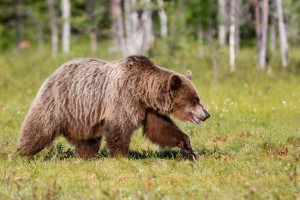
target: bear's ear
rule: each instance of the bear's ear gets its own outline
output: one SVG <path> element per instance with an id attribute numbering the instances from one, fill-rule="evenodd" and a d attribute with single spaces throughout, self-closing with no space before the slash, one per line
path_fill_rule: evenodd
<path id="1" fill-rule="evenodd" d="M 191 70 L 187 70 L 186 75 L 185 76 L 189 79 L 191 80 L 192 78 L 192 71 Z"/>
<path id="2" fill-rule="evenodd" d="M 169 90 L 176 90 L 180 88 L 182 84 L 182 80 L 181 79 L 178 75 L 174 74 L 172 75 L 171 75 L 168 82 L 168 86 Z"/>

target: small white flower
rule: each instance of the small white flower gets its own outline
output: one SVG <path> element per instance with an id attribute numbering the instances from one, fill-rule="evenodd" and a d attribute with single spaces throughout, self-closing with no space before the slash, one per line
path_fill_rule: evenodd
<path id="1" fill-rule="evenodd" d="M 282 103 L 284 107 L 286 106 L 287 102 L 284 100 L 283 99 Z"/>

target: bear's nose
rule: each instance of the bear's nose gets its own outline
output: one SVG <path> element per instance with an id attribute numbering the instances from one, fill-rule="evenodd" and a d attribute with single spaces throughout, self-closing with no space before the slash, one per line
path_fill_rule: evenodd
<path id="1" fill-rule="evenodd" d="M 206 119 L 208 119 L 210 116 L 210 114 L 205 110 Z"/>

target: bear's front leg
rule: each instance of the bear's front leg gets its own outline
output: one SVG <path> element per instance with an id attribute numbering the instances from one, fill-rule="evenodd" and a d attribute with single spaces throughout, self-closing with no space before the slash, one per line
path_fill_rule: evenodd
<path id="1" fill-rule="evenodd" d="M 144 134 L 153 142 L 158 144 L 162 147 L 178 147 L 182 149 L 188 156 L 193 158 L 197 158 L 197 156 L 194 152 L 191 146 L 189 137 L 179 129 L 169 117 L 155 113 L 151 111 L 150 111 L 146 113 L 146 118 L 144 124 Z"/>
<path id="2" fill-rule="evenodd" d="M 107 146 L 111 155 L 112 156 L 116 156 L 120 155 L 123 156 L 127 156 L 129 153 L 129 146 L 131 139 L 131 131 L 125 130 L 124 129 L 126 128 L 116 125 L 111 124 L 113 123 L 107 123 L 109 124 L 106 128 L 106 140 Z"/>

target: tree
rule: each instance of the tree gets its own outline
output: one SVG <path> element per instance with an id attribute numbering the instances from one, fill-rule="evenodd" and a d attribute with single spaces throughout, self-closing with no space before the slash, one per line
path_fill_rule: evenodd
<path id="1" fill-rule="evenodd" d="M 139 29 L 139 22 L 138 15 L 136 7 L 136 0 L 128 0 L 124 2 L 125 19 L 124 17 L 125 22 L 126 42 L 127 51 L 126 51 L 128 55 L 136 54 L 140 51 L 142 40 L 142 35 L 141 37 L 138 27 Z"/>
<path id="2" fill-rule="evenodd" d="M 286 32 L 285 26 L 283 18 L 282 3 L 282 1 L 281 0 L 277 0 L 276 2 L 277 6 L 278 18 L 278 22 L 279 34 L 280 40 L 281 54 L 283 68 L 287 66 L 287 62 L 288 46 Z"/>
<path id="3" fill-rule="evenodd" d="M 61 0 L 62 16 L 63 24 L 62 31 L 62 42 L 63 52 L 66 54 L 68 54 L 70 50 L 70 1 L 68 0 Z"/>
<path id="4" fill-rule="evenodd" d="M 167 36 L 168 32 L 167 20 L 167 16 L 164 9 L 164 1 L 162 0 L 157 0 L 157 3 L 159 8 L 158 13 L 160 20 L 160 33 L 162 38 L 165 38 Z"/>
<path id="5" fill-rule="evenodd" d="M 153 33 L 152 20 L 152 15 L 151 0 L 141 0 L 141 7 L 137 6 L 137 0 L 130 0 L 124 1 L 124 18 L 122 17 L 122 13 L 121 4 L 119 0 L 112 0 L 111 3 L 111 9 L 112 17 L 113 21 L 114 33 L 117 39 L 120 52 L 125 56 L 136 54 L 144 53 L 149 50 L 154 39 Z M 140 12 L 140 17 L 138 16 Z"/>
<path id="6" fill-rule="evenodd" d="M 258 67 L 260 70 L 264 70 L 266 66 L 266 47 L 267 39 L 268 19 L 268 11 L 269 9 L 268 0 L 255 0 L 255 4 L 256 22 L 256 31 L 257 39 L 258 59 Z"/>
<path id="7" fill-rule="evenodd" d="M 150 9 L 151 1 L 152 0 L 142 0 L 143 6 L 144 4 L 144 9 L 141 17 L 143 29 L 143 39 L 142 52 L 145 52 L 149 50 L 153 41 L 154 41 L 153 31 L 152 18 L 152 10 Z"/>
<path id="8" fill-rule="evenodd" d="M 58 48 L 58 30 L 57 26 L 56 13 L 55 9 L 54 0 L 47 0 L 48 9 L 49 17 L 49 21 L 51 33 L 51 42 L 52 54 L 55 55 L 57 54 Z"/>
<path id="9" fill-rule="evenodd" d="M 270 40 L 270 52 L 273 53 L 275 52 L 276 46 L 276 20 L 277 22 L 276 18 L 276 14 L 274 13 L 278 13 L 276 11 L 276 2 L 273 0 L 271 1 L 270 2 L 270 28 L 269 32 Z"/>
<path id="10" fill-rule="evenodd" d="M 114 34 L 117 39 L 118 47 L 119 51 L 123 53 L 124 56 L 126 54 L 126 50 L 124 32 L 124 28 L 122 18 L 121 0 L 111 0 L 111 9 L 113 25 L 113 30 Z"/>
<path id="11" fill-rule="evenodd" d="M 97 50 L 97 28 L 95 24 L 95 14 L 96 0 L 85 0 L 85 4 L 87 12 L 88 25 L 88 29 L 90 40 L 91 50 L 94 54 Z"/>
<path id="12" fill-rule="evenodd" d="M 236 8 L 235 9 L 236 4 L 236 0 L 231 0 L 230 3 L 230 33 L 229 40 L 230 58 L 230 71 L 233 72 L 235 71 L 235 24 L 236 26 L 235 20 L 236 16 L 235 12 Z"/>
<path id="13" fill-rule="evenodd" d="M 240 45 L 240 29 L 241 23 L 242 13 L 241 9 L 242 10 L 241 0 L 236 0 L 235 11 L 235 47 L 236 51 L 239 49 Z"/>
<path id="14" fill-rule="evenodd" d="M 218 0 L 218 15 L 219 13 L 218 20 L 219 18 L 218 36 L 220 45 L 224 46 L 226 45 L 227 27 L 227 4 L 226 0 Z"/>

